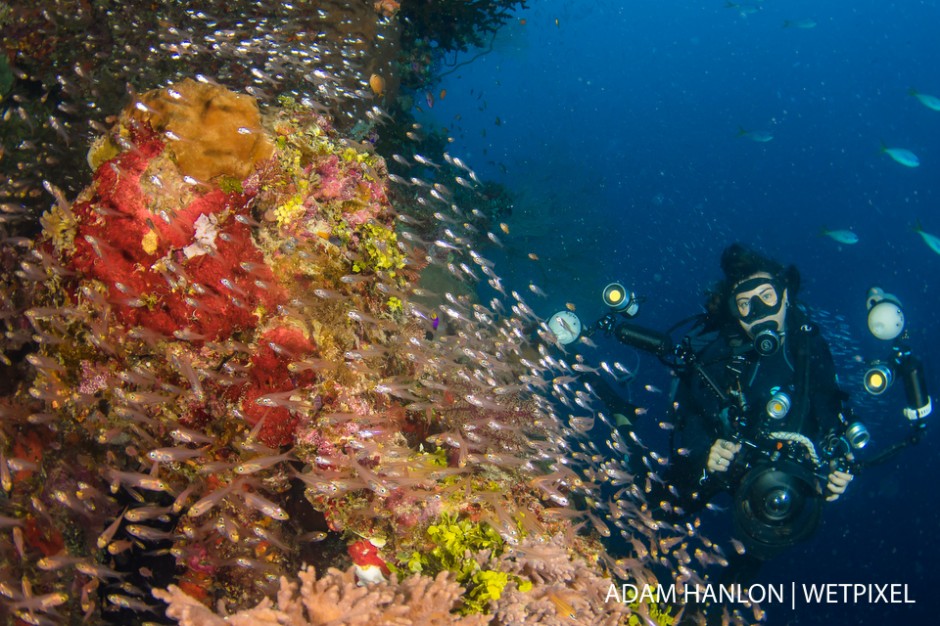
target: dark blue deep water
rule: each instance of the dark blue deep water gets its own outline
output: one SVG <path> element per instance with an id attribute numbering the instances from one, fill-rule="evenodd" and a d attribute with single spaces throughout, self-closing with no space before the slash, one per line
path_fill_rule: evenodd
<path id="1" fill-rule="evenodd" d="M 604 313 L 598 294 L 606 283 L 617 278 L 645 298 L 638 322 L 661 329 L 700 310 L 704 288 L 720 277 L 720 251 L 735 240 L 753 246 L 802 271 L 801 301 L 810 307 L 830 338 L 845 389 L 873 435 L 868 457 L 907 435 L 900 387 L 876 402 L 866 397 L 858 379 L 866 361 L 887 355 L 890 345 L 873 339 L 866 330 L 865 294 L 875 284 L 900 297 L 907 317 L 911 348 L 925 361 L 929 388 L 940 391 L 940 258 L 913 229 L 919 222 L 927 233 L 940 234 L 940 115 L 909 95 L 909 89 L 940 96 L 940 3 L 933 1 L 766 1 L 726 7 L 724 2 L 636 2 L 540 0 L 516 16 L 494 39 L 491 51 L 460 67 L 441 67 L 446 97 L 422 115 L 449 130 L 455 139 L 452 149 L 486 178 L 504 183 L 516 197 L 504 250 L 488 250 L 508 284 L 523 293 L 532 281 L 547 292 L 547 298 L 526 297 L 545 316 L 571 302 L 586 324 Z M 940 610 L 938 473 L 940 444 L 935 424 L 919 444 L 886 464 L 859 475 L 841 500 L 829 506 L 817 535 L 764 566 L 760 583 L 905 583 L 916 605 L 842 604 L 768 608 L 770 624 L 935 624 Z M 668 385 L 668 374 L 653 360 L 645 357 L 632 398 L 656 416 L 665 414 L 667 399 L 642 390 L 642 384 Z M 881 151 L 882 144 L 911 150 L 920 157 L 920 167 L 903 167 Z M 823 228 L 853 230 L 860 242 L 846 246 L 819 234 Z M 618 345 L 604 343 L 600 355 L 632 363 L 636 356 Z M 739 134 L 739 129 L 772 134 L 766 143 Z M 457 66 L 481 51 L 446 61 Z M 656 426 L 637 424 L 655 439 Z"/>

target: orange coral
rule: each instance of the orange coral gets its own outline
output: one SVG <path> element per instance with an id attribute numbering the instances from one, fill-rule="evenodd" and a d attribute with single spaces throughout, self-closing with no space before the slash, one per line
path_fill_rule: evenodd
<path id="1" fill-rule="evenodd" d="M 392 17 L 397 13 L 400 7 L 400 3 L 395 0 L 378 0 L 374 3 L 374 7 L 377 12 L 387 17 Z"/>
<path id="2" fill-rule="evenodd" d="M 164 89 L 151 90 L 143 94 L 125 111 L 132 117 L 148 122 L 153 129 L 164 134 L 169 140 L 168 145 L 181 172 L 200 181 L 207 181 L 222 175 L 243 179 L 251 173 L 256 164 L 271 157 L 274 150 L 273 144 L 262 130 L 259 109 L 254 98 L 234 93 L 219 85 L 198 82 L 188 79 Z"/>

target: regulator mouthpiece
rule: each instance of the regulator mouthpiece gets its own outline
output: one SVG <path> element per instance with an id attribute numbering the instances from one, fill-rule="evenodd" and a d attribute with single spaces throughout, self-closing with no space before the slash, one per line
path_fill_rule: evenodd
<path id="1" fill-rule="evenodd" d="M 758 330 L 754 336 L 753 343 L 755 349 L 760 356 L 769 356 L 775 354 L 779 349 L 781 341 L 780 335 L 773 328 L 766 328 Z M 775 325 L 775 322 L 769 322 L 769 324 Z"/>

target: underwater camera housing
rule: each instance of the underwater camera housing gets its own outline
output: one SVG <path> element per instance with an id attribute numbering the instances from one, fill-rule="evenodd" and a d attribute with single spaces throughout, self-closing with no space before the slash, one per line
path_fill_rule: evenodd
<path id="1" fill-rule="evenodd" d="M 820 521 L 823 504 L 823 479 L 817 470 L 828 463 L 819 459 L 808 440 L 795 436 L 791 440 L 770 438 L 755 441 L 740 437 L 734 438 L 743 446 L 735 465 L 732 480 L 737 483 L 734 489 L 733 522 L 735 534 L 745 545 L 750 553 L 761 559 L 767 559 L 812 535 Z"/>
<path id="2" fill-rule="evenodd" d="M 750 553 L 761 559 L 767 559 L 812 535 L 820 521 L 823 503 L 818 478 L 809 465 L 787 459 L 765 460 L 758 461 L 745 472 L 734 492 L 733 521 L 735 535 L 741 539 Z"/>

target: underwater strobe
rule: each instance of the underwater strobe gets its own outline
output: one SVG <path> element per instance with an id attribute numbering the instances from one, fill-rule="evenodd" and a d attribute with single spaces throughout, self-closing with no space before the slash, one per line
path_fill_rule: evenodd
<path id="1" fill-rule="evenodd" d="M 570 311 L 566 310 L 562 310 L 553 314 L 550 318 L 547 325 L 549 329 L 554 335 L 560 345 L 567 345 L 574 342 L 580 337 L 582 330 L 582 324 L 577 315 Z"/>
<path id="2" fill-rule="evenodd" d="M 902 413 L 911 421 L 916 422 L 928 416 L 932 411 L 932 402 L 928 392 L 922 362 L 900 343 L 896 343 L 892 348 L 893 354 L 891 359 L 873 361 L 864 375 L 864 386 L 867 392 L 873 395 L 880 395 L 890 388 L 896 379 L 900 379 L 903 384 L 907 401 Z M 890 341 L 898 338 L 905 339 L 904 329 L 905 321 L 900 301 L 894 296 L 877 287 L 869 289 L 866 303 L 868 310 L 868 326 L 871 333 L 878 339 Z"/>
<path id="3" fill-rule="evenodd" d="M 638 314 L 639 308 L 639 303 L 634 292 L 627 291 L 623 285 L 618 282 L 614 282 L 607 285 L 602 292 L 602 297 L 604 304 L 613 310 L 624 314 L 630 317 L 634 317 Z"/>

